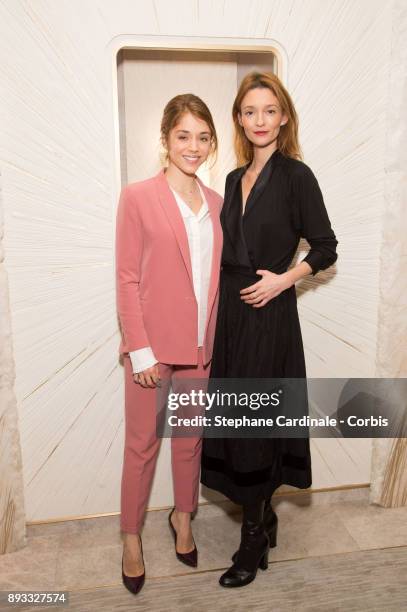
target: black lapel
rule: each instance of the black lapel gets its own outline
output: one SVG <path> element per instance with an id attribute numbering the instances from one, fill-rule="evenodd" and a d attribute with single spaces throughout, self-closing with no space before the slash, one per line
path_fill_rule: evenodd
<path id="1" fill-rule="evenodd" d="M 250 193 L 246 202 L 243 218 L 244 219 L 249 215 L 258 201 L 265 188 L 269 181 L 274 167 L 276 163 L 281 155 L 280 151 L 278 149 L 274 151 L 265 164 L 250 192 Z"/>
<path id="2" fill-rule="evenodd" d="M 224 201 L 222 209 L 221 218 L 223 221 L 223 225 L 229 235 L 229 239 L 233 245 L 236 239 L 236 229 L 237 231 L 236 221 L 241 215 L 241 210 L 236 210 L 237 207 L 233 206 L 235 198 L 235 190 L 240 187 L 240 178 L 244 173 L 249 164 L 236 169 L 230 178 L 225 188 Z"/>

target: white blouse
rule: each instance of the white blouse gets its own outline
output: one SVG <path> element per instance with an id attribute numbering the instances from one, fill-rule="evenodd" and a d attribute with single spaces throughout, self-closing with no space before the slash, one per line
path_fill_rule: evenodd
<path id="1" fill-rule="evenodd" d="M 208 298 L 212 261 L 213 239 L 213 228 L 208 206 L 206 199 L 201 187 L 198 183 L 202 199 L 202 204 L 198 214 L 194 213 L 181 197 L 171 188 L 183 219 L 188 239 L 192 270 L 194 291 L 198 307 L 198 347 L 203 346 L 207 313 Z M 134 374 L 141 372 L 157 363 L 151 347 L 145 347 L 129 353 Z"/>

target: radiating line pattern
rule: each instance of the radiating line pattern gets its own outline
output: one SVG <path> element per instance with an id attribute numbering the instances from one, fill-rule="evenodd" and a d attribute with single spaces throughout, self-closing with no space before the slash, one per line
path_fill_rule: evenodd
<path id="1" fill-rule="evenodd" d="M 114 151 L 109 70 L 106 64 L 106 46 L 120 34 L 181 37 L 218 37 L 224 41 L 234 39 L 277 40 L 289 58 L 288 85 L 300 115 L 302 142 L 306 160 L 318 177 L 339 242 L 338 268 L 302 283 L 299 304 L 309 376 L 374 376 L 376 362 L 382 223 L 384 204 L 385 135 L 391 32 L 391 1 L 372 0 L 368 3 L 344 1 L 227 0 L 223 2 L 151 1 L 137 3 L 131 0 L 89 2 L 41 0 L 0 1 L 0 66 L 2 130 L 0 143 L 5 225 L 4 244 L 9 281 L 18 407 L 24 474 L 27 520 L 118 511 L 123 439 L 123 373 L 116 354 L 119 341 L 115 305 L 113 222 L 115 205 Z M 313 486 L 366 481 L 366 466 L 362 459 L 352 472 L 326 464 L 321 443 L 321 474 Z M 157 480 L 151 505 L 170 503 L 168 496 L 163 500 Z M 205 87 L 222 89 L 222 83 L 206 78 Z M 159 461 L 163 469 L 170 459 L 165 451 Z M 218 108 L 219 118 L 228 117 L 226 108 Z"/>

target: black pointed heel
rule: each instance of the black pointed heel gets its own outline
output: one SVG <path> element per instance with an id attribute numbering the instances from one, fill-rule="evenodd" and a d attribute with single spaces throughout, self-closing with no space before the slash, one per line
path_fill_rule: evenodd
<path id="1" fill-rule="evenodd" d="M 132 594 L 137 595 L 143 587 L 145 580 L 145 570 L 142 575 L 134 577 L 128 576 L 124 574 L 123 563 L 123 553 L 122 556 L 122 581 L 124 585 Z M 140 540 L 141 550 L 142 557 L 143 553 L 141 537 L 139 536 Z M 143 559 L 143 565 L 144 563 L 144 557 Z"/>
<path id="2" fill-rule="evenodd" d="M 169 527 L 174 539 L 176 557 L 180 561 L 186 565 L 190 567 L 197 567 L 198 563 L 198 552 L 194 541 L 194 548 L 192 551 L 185 553 L 180 553 L 176 550 L 177 538 L 177 533 L 172 523 L 171 518 L 172 515 L 175 510 L 175 506 L 171 511 L 168 517 Z"/>

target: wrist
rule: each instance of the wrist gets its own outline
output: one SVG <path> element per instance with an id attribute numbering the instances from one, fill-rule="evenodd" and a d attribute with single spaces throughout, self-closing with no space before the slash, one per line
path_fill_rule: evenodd
<path id="1" fill-rule="evenodd" d="M 285 285 L 286 283 L 286 287 L 287 289 L 290 287 L 295 283 L 297 279 L 295 274 L 294 274 L 292 270 L 289 270 L 282 274 Z"/>

